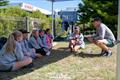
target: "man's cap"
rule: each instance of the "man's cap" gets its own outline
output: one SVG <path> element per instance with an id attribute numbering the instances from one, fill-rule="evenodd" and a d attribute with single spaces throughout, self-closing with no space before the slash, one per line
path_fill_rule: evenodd
<path id="1" fill-rule="evenodd" d="M 92 19 L 92 22 L 98 21 L 102 21 L 100 17 L 96 17 Z"/>

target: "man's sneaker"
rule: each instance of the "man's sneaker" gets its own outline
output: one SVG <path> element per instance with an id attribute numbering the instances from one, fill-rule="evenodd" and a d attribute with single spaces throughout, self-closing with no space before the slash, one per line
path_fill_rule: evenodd
<path id="1" fill-rule="evenodd" d="M 118 45 L 116 44 L 120 43 L 120 40 L 116 40 L 114 43 L 114 45 Z"/>
<path id="2" fill-rule="evenodd" d="M 102 56 L 106 56 L 106 51 L 102 50 L 100 55 Z"/>
<path id="3" fill-rule="evenodd" d="M 112 51 L 109 50 L 109 51 L 104 52 L 106 53 L 106 57 L 110 57 L 112 55 Z"/>

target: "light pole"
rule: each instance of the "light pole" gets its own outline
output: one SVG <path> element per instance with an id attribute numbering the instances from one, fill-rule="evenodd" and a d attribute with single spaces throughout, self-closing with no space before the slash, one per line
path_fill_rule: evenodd
<path id="1" fill-rule="evenodd" d="M 55 34 L 54 31 L 55 33 L 54 28 L 54 0 L 52 0 L 52 32 L 53 38 L 55 38 Z"/>
<path id="2" fill-rule="evenodd" d="M 54 2 L 67 1 L 73 1 L 71 0 L 46 0 L 49 1 L 52 3 L 52 34 L 54 39 L 55 35 L 55 30 L 54 19 L 55 21 L 54 16 Z"/>
<path id="3" fill-rule="evenodd" d="M 118 80 L 120 80 L 120 44 L 118 44 L 117 47 L 117 70 L 116 68 L 117 72 L 117 77 L 116 75 L 117 79 Z M 117 1 L 119 1 L 118 10 L 118 36 L 117 37 L 119 41 L 120 39 L 120 0 Z"/>

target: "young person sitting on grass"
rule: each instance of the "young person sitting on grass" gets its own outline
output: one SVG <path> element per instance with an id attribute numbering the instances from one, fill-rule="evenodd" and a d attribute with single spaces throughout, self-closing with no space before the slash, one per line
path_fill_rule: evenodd
<path id="1" fill-rule="evenodd" d="M 35 53 L 35 49 L 33 48 L 29 48 L 28 43 L 28 34 L 31 32 L 28 32 L 28 31 L 24 29 L 21 29 L 18 31 L 22 32 L 23 38 L 23 40 L 21 42 L 22 50 L 25 56 L 28 56 L 34 59 L 37 57 L 37 58 L 41 58 L 41 54 L 37 54 Z"/>
<path id="2" fill-rule="evenodd" d="M 53 43 L 53 37 L 51 33 L 49 27 L 47 30 L 46 28 L 45 34 L 46 32 L 47 42 L 46 40 L 48 47 L 49 45 L 52 49 Z"/>
<path id="3" fill-rule="evenodd" d="M 22 40 L 22 33 L 19 31 L 15 31 L 11 34 L 10 35 L 6 43 L 3 47 L 0 52 L 0 71 L 13 71 L 17 70 L 21 68 L 29 65 L 32 64 L 32 58 L 28 57 L 29 56 L 24 56 L 23 52 L 22 51 L 21 44 L 18 42 Z"/>
<path id="4" fill-rule="evenodd" d="M 116 41 L 114 36 L 112 32 L 106 25 L 102 23 L 101 19 L 98 17 L 96 18 L 94 18 L 93 22 L 92 20 L 93 25 L 96 30 L 96 35 L 92 36 L 89 36 L 87 37 L 89 41 L 93 43 L 102 49 L 101 55 L 104 56 L 111 56 L 112 54 L 112 52 L 109 47 L 113 47 L 115 42 Z"/>
<path id="5" fill-rule="evenodd" d="M 44 30 L 39 30 L 39 35 L 41 43 L 42 48 L 43 48 L 46 53 L 46 55 L 50 55 L 51 51 L 50 53 L 52 46 L 53 45 L 48 45 L 47 41 L 48 39 L 47 35 L 46 35 Z"/>
<path id="6" fill-rule="evenodd" d="M 84 37 L 82 33 L 80 31 L 79 27 L 75 27 L 74 30 L 74 31 L 70 36 L 69 49 L 70 47 L 71 52 L 75 51 L 75 52 L 79 50 L 81 48 L 85 48 Z"/>
<path id="7" fill-rule="evenodd" d="M 41 54 L 41 57 L 46 56 L 47 53 L 44 49 L 43 45 L 41 44 L 43 44 L 39 36 L 39 30 L 38 29 L 34 29 L 32 32 L 32 36 L 30 37 L 29 42 L 28 40 L 29 46 L 30 48 L 34 48 L 36 53 L 39 54 Z"/>

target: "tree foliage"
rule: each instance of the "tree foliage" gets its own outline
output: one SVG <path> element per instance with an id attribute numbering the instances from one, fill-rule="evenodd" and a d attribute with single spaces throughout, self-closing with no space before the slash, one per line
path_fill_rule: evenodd
<path id="1" fill-rule="evenodd" d="M 47 28 L 51 28 L 51 17 L 49 17 L 43 14 L 39 11 L 32 12 L 28 12 L 23 10 L 18 7 L 10 7 L 6 8 L 1 8 L 0 11 L 0 35 L 2 35 L 9 36 L 7 35 L 15 29 L 24 28 L 26 27 L 26 16 L 29 20 L 29 27 L 32 28 L 32 20 L 33 22 L 35 18 L 36 19 L 39 20 L 38 24 L 39 22 L 38 27 L 41 28 L 45 29 Z"/>
<path id="2" fill-rule="evenodd" d="M 0 6 L 4 6 L 8 4 L 9 1 L 7 0 L 0 0 Z"/>
<path id="3" fill-rule="evenodd" d="M 117 23 L 118 11 L 118 0 L 82 0 L 83 2 L 84 3 L 80 3 L 79 6 L 79 11 L 78 9 L 79 17 L 80 19 L 79 24 L 83 24 L 88 23 L 90 22 L 92 18 L 97 17 L 101 17 L 103 22 L 106 24 L 107 24 L 108 27 L 111 28 L 111 29 L 114 33 L 116 36 L 117 32 L 117 25 L 116 27 Z"/>

